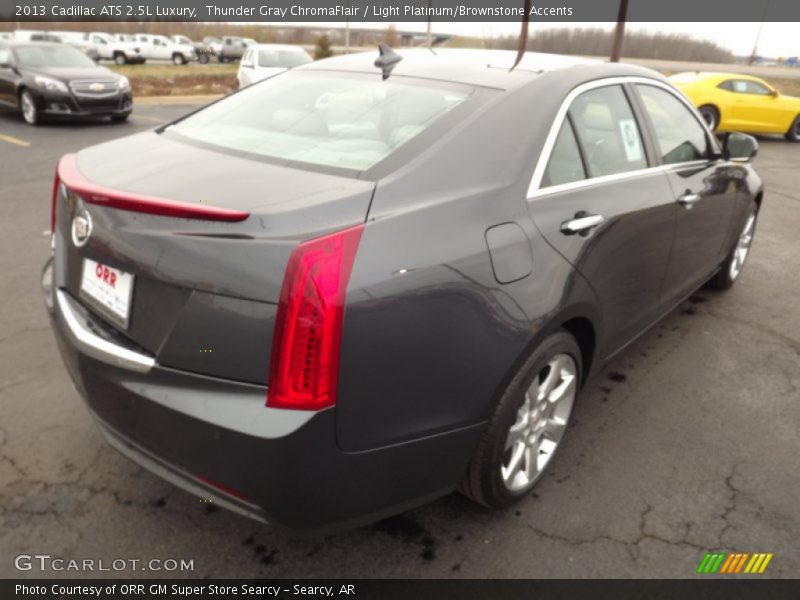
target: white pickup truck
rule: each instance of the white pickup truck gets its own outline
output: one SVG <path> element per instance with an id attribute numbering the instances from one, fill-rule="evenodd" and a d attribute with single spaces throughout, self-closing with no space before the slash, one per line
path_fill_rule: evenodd
<path id="1" fill-rule="evenodd" d="M 162 35 L 142 34 L 135 34 L 135 40 L 144 56 L 148 59 L 166 60 L 170 60 L 177 65 L 183 65 L 198 58 L 193 45 L 184 43 L 175 43 L 167 37 Z"/>
<path id="2" fill-rule="evenodd" d="M 86 39 L 95 46 L 101 59 L 112 60 L 118 65 L 129 64 L 140 64 L 145 62 L 146 58 L 140 49 L 140 45 L 135 43 L 120 41 L 107 33 L 101 32 L 91 32 L 86 35 Z"/>

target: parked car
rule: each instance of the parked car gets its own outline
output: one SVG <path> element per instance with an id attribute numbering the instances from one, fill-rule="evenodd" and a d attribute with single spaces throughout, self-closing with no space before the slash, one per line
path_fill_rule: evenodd
<path id="1" fill-rule="evenodd" d="M 349 527 L 389 516 L 459 489 L 477 502 L 496 508 L 510 506 L 533 488 L 561 445 L 578 393 L 614 356 L 706 282 L 723 290 L 738 280 L 750 248 L 763 195 L 763 184 L 749 163 L 758 146 L 751 136 L 730 133 L 720 145 L 687 99 L 656 71 L 629 65 L 530 53 L 512 73 L 515 52 L 412 50 L 398 54 L 385 47 L 377 61 L 372 53 L 339 57 L 306 65 L 254 85 L 163 127 L 101 144 L 61 158 L 52 203 L 53 254 L 43 273 L 44 297 L 66 367 L 108 442 L 135 461 L 188 491 L 243 514 L 295 530 L 320 531 Z"/>
<path id="2" fill-rule="evenodd" d="M 202 64 L 206 64 L 210 61 L 210 57 L 214 55 L 204 42 L 195 42 L 186 36 L 182 35 L 174 35 L 169 38 L 174 44 L 186 46 L 190 46 L 193 48 L 198 61 Z"/>
<path id="3" fill-rule="evenodd" d="M 146 59 L 141 53 L 137 44 L 119 41 L 109 34 L 102 32 L 91 32 L 84 35 L 85 39 L 95 46 L 101 59 L 112 60 L 118 65 L 131 64 L 140 64 L 144 63 Z"/>
<path id="4" fill-rule="evenodd" d="M 670 78 L 673 84 L 686 94 L 699 111 L 711 129 L 723 132 L 737 130 L 753 133 L 772 133 L 784 135 L 788 141 L 800 142 L 800 98 L 784 95 L 764 80 L 756 77 L 742 74 L 729 73 L 688 72 L 674 75 Z"/>
<path id="5" fill-rule="evenodd" d="M 312 62 L 310 55 L 302 48 L 298 46 L 271 44 L 256 44 L 248 47 L 240 63 L 237 78 L 240 88 L 268 78 L 292 68 Z"/>
<path id="6" fill-rule="evenodd" d="M 136 39 L 144 56 L 148 59 L 169 60 L 178 65 L 184 65 L 191 61 L 196 60 L 197 57 L 193 46 L 189 44 L 181 44 L 175 43 L 167 37 L 162 35 L 140 34 L 135 34 Z"/>
<path id="7" fill-rule="evenodd" d="M 222 38 L 222 43 L 219 51 L 217 54 L 218 59 L 221 63 L 241 60 L 248 46 L 257 45 L 254 39 L 232 36 L 227 36 Z"/>
<path id="8" fill-rule="evenodd" d="M 106 116 L 117 122 L 126 120 L 132 111 L 132 93 L 128 79 L 99 66 L 77 49 L 65 44 L 26 42 L 0 42 L 0 102 L 19 109 L 26 123 L 37 126 L 44 118 L 74 118 L 92 116 Z"/>

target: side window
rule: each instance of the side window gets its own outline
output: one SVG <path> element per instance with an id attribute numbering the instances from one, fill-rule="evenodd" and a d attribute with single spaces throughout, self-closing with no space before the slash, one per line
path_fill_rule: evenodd
<path id="1" fill-rule="evenodd" d="M 733 86 L 733 81 L 729 80 L 724 81 L 722 82 L 716 87 L 729 91 L 734 91 Z"/>
<path id="2" fill-rule="evenodd" d="M 8 64 L 11 62 L 10 59 L 10 53 L 8 49 L 4 48 L 0 48 L 0 64 Z"/>
<path id="3" fill-rule="evenodd" d="M 630 105 L 621 86 L 613 85 L 590 90 L 577 97 L 573 102 L 569 110 L 578 137 L 582 143 L 585 154 L 587 168 L 591 177 L 608 175 L 645 168 L 648 166 L 641 135 Z"/>
<path id="4" fill-rule="evenodd" d="M 566 119 L 563 124 L 556 140 L 541 182 L 541 188 L 582 180 L 586 178 L 585 170 L 577 141 L 570 121 Z"/>
<path id="5" fill-rule="evenodd" d="M 665 165 L 704 159 L 710 156 L 708 141 L 705 130 L 692 113 L 679 99 L 665 90 L 651 85 L 637 84 L 637 88 L 640 94 L 655 131 L 656 140 L 660 149 L 662 159 Z"/>

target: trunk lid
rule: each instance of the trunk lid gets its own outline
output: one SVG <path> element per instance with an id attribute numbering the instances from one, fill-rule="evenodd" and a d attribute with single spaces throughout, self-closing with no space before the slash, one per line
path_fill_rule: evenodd
<path id="1" fill-rule="evenodd" d="M 153 355 L 162 366 L 265 385 L 275 317 L 285 269 L 292 250 L 302 241 L 364 222 L 374 188 L 372 182 L 293 168 L 214 151 L 148 132 L 83 150 L 73 159 L 74 175 L 65 174 L 55 211 L 57 283 L 80 301 L 104 323 L 130 340 L 131 344 Z M 87 259 L 134 276 L 127 328 L 92 305 L 81 283 Z M 77 246 L 72 238 L 73 219 L 84 211 L 89 215 L 92 230 L 84 246 Z"/>

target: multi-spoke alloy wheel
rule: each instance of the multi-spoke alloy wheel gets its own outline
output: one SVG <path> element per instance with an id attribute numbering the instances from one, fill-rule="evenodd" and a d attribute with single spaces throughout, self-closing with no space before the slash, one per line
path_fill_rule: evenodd
<path id="1" fill-rule="evenodd" d="M 751 214 L 748 218 L 740 236 L 732 257 L 729 268 L 730 279 L 735 280 L 740 274 L 746 260 L 753 239 L 755 220 L 755 214 Z"/>
<path id="2" fill-rule="evenodd" d="M 485 506 L 499 508 L 510 506 L 521 499 L 534 487 L 550 464 L 557 449 L 562 443 L 582 380 L 583 353 L 575 337 L 567 331 L 559 330 L 547 336 L 519 367 L 496 405 L 491 419 L 471 459 L 459 489 L 464 494 Z"/>
<path id="3" fill-rule="evenodd" d="M 516 420 L 508 432 L 505 447 L 504 459 L 501 469 L 502 481 L 509 490 L 518 492 L 532 487 L 552 457 L 562 438 L 574 403 L 577 387 L 577 369 L 574 361 L 568 354 L 558 354 L 541 370 L 525 394 L 523 402 L 517 413 Z"/>

